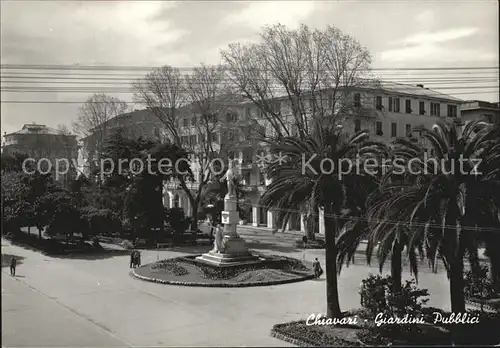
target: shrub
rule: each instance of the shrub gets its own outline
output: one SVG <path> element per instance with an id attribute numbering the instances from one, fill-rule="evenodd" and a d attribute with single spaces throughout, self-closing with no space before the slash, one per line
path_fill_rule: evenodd
<path id="1" fill-rule="evenodd" d="M 167 224 L 167 228 L 173 233 L 174 237 L 178 237 L 182 236 L 184 232 L 188 229 L 191 222 L 190 218 L 185 216 L 183 208 L 165 208 L 165 221 Z"/>
<path id="2" fill-rule="evenodd" d="M 422 314 L 422 306 L 427 303 L 429 294 L 427 289 L 421 289 L 415 286 L 415 280 L 405 281 L 399 293 L 393 293 L 393 281 L 390 275 L 385 277 L 371 275 L 362 281 L 360 293 L 361 297 L 361 306 L 374 318 L 379 313 L 386 313 L 392 316 L 402 316 L 406 314 L 413 316 L 417 316 Z"/>
<path id="3" fill-rule="evenodd" d="M 489 268 L 485 265 L 480 265 L 480 266 L 470 270 L 465 273 L 464 280 L 465 285 L 464 290 L 466 297 L 471 298 L 489 299 L 493 297 L 495 290 L 493 285 L 489 276 Z"/>

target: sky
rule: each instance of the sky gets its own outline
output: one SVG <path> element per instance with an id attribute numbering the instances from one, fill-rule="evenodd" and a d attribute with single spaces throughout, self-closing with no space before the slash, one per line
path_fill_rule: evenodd
<path id="1" fill-rule="evenodd" d="M 499 67 L 498 2 L 478 0 L 462 1 L 389 1 L 366 0 L 362 1 L 237 1 L 233 2 L 197 1 L 53 1 L 1 0 L 1 62 L 2 66 L 1 119 L 2 132 L 10 133 L 19 129 L 26 123 L 34 122 L 54 127 L 60 124 L 70 125 L 76 119 L 79 106 L 90 96 L 104 86 L 95 84 L 95 77 L 111 74 L 116 76 L 139 77 L 147 72 L 146 68 L 164 65 L 191 67 L 201 64 L 216 64 L 220 62 L 220 50 L 235 42 L 248 43 L 258 41 L 263 25 L 280 23 L 293 28 L 301 24 L 320 29 L 332 25 L 353 36 L 371 51 L 373 69 L 419 68 Z M 415 75 L 425 85 L 425 78 L 464 77 L 463 85 L 454 84 L 446 86 L 428 84 L 429 87 L 465 100 L 477 100 L 498 101 L 498 70 L 467 70 L 459 75 L 453 70 L 442 70 L 428 74 L 380 70 L 379 77 L 404 82 Z M 144 71 L 84 71 L 77 74 L 96 73 L 76 93 L 69 92 L 71 84 L 54 84 L 54 76 L 63 78 L 67 71 L 6 69 L 4 65 L 60 65 L 137 66 L 144 67 Z M 107 93 L 132 103 L 132 93 Z M 38 85 L 33 83 L 33 76 L 46 77 L 35 81 L 46 81 Z M 108 85 L 112 92 L 117 92 L 117 84 Z M 26 90 L 43 86 L 44 92 Z M 119 82 L 118 89 L 126 88 L 125 82 Z"/>

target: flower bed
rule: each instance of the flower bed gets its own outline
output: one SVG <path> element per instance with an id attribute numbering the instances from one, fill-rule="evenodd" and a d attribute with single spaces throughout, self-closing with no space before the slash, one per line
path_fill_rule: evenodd
<path id="1" fill-rule="evenodd" d="M 358 328 L 339 326 L 331 326 L 327 325 L 323 326 L 315 325 L 307 326 L 305 320 L 304 320 L 274 325 L 271 331 L 271 336 L 302 347 L 342 347 L 361 346 L 361 342 L 357 338 Z"/>
<path id="2" fill-rule="evenodd" d="M 138 279 L 165 284 L 192 286 L 221 287 L 241 287 L 275 285 L 301 281 L 314 278 L 314 276 L 310 270 L 301 261 L 289 258 L 278 256 L 267 257 L 264 261 L 258 264 L 254 264 L 226 267 L 219 267 L 206 265 L 195 260 L 196 255 L 195 256 L 181 257 L 161 261 L 151 264 L 142 266 L 132 271 L 132 274 Z"/>
<path id="3" fill-rule="evenodd" d="M 216 280 L 225 280 L 233 278 L 243 273 L 250 271 L 254 271 L 264 269 L 277 269 L 290 272 L 296 271 L 303 272 L 307 271 L 308 269 L 301 261 L 291 258 L 276 256 L 266 257 L 263 262 L 255 264 L 243 265 L 236 267 L 218 267 L 200 263 L 196 260 L 196 256 L 179 257 L 177 260 L 191 264 L 201 270 L 206 278 Z"/>
<path id="4" fill-rule="evenodd" d="M 151 268 L 156 270 L 159 269 L 163 270 L 168 273 L 171 273 L 177 276 L 181 276 L 186 275 L 189 273 L 185 268 L 181 266 L 177 263 L 170 260 L 164 260 L 156 263 L 151 266 Z"/>

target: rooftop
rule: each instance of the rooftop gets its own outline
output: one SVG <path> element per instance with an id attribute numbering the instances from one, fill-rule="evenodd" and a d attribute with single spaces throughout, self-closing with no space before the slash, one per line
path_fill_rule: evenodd
<path id="1" fill-rule="evenodd" d="M 477 100 L 470 100 L 465 102 L 462 106 L 462 110 L 486 109 L 497 111 L 499 111 L 500 106 L 500 102 L 498 102 L 494 103 L 485 101 Z"/>
<path id="2" fill-rule="evenodd" d="M 8 134 L 4 134 L 4 136 L 16 135 L 25 134 L 36 134 L 57 135 L 62 135 L 57 129 L 51 128 L 45 125 L 38 124 L 34 123 L 30 124 L 25 124 L 22 128 L 21 130 Z"/>

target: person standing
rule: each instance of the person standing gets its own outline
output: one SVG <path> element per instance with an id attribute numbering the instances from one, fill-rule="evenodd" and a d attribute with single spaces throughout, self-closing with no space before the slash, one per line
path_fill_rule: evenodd
<path id="1" fill-rule="evenodd" d="M 11 276 L 15 276 L 17 261 L 15 257 L 13 256 L 11 260 L 10 266 L 10 270 Z"/>
<path id="2" fill-rule="evenodd" d="M 130 258 L 130 268 L 133 268 L 135 263 L 134 256 L 135 258 L 135 251 L 134 249 L 131 253 Z"/>

